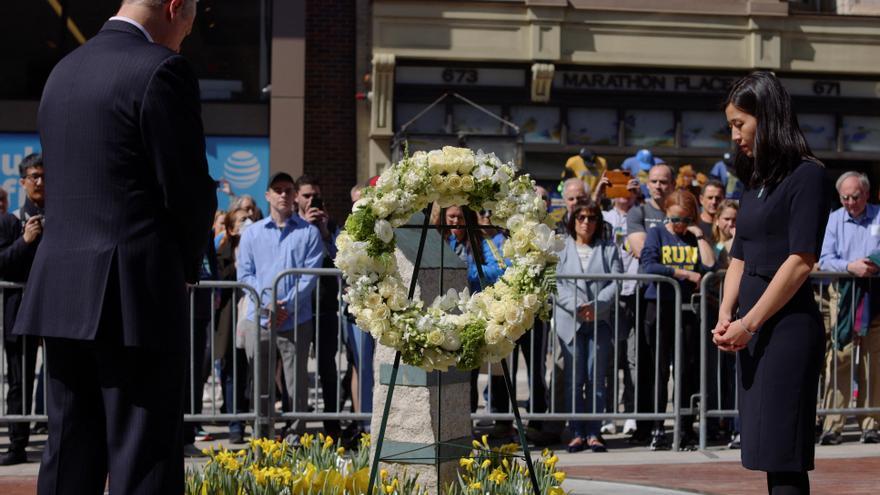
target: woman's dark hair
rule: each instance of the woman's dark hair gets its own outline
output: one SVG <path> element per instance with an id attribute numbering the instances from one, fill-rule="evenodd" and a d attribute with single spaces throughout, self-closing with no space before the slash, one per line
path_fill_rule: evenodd
<path id="1" fill-rule="evenodd" d="M 791 97 L 773 73 L 765 71 L 756 71 L 740 79 L 734 83 L 724 103 L 724 109 L 731 105 L 755 117 L 758 122 L 753 147 L 753 158 L 749 158 L 738 148 L 735 153 L 734 166 L 738 177 L 750 188 L 776 185 L 792 172 L 805 159 L 809 159 L 817 162 L 799 126 L 796 116 L 791 108 Z"/>
<path id="2" fill-rule="evenodd" d="M 575 229 L 578 215 L 582 212 L 587 212 L 588 215 L 597 216 L 597 225 L 590 243 L 595 244 L 597 240 L 607 240 L 609 237 L 608 229 L 606 229 L 600 205 L 592 200 L 577 202 L 573 208 L 571 213 L 568 218 L 566 225 L 567 231 L 571 237 L 576 239 L 576 231 Z"/>

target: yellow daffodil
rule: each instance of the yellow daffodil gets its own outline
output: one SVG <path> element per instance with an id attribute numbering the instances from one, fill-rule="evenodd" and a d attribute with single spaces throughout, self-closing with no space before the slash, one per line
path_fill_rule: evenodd
<path id="1" fill-rule="evenodd" d="M 469 471 L 473 469 L 473 464 L 475 463 L 475 459 L 471 458 L 461 458 L 460 461 L 460 466 L 465 468 Z"/>
<path id="2" fill-rule="evenodd" d="M 507 475 L 500 468 L 497 468 L 491 472 L 487 478 L 497 484 L 503 484 L 507 479 Z"/>
<path id="3" fill-rule="evenodd" d="M 553 477 L 554 477 L 557 483 L 562 483 L 566 478 L 566 474 L 562 471 L 558 471 L 553 473 Z"/>

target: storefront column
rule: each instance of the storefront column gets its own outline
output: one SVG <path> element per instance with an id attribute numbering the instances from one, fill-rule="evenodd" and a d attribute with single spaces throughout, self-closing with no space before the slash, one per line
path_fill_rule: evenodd
<path id="1" fill-rule="evenodd" d="M 369 168 L 371 176 L 378 174 L 391 163 L 391 142 L 393 135 L 393 109 L 395 56 L 391 54 L 375 54 L 373 58 L 372 83 L 373 93 L 372 97 L 369 157 Z"/>
<path id="2" fill-rule="evenodd" d="M 274 0 L 273 6 L 270 123 L 270 172 L 284 171 L 295 177 L 302 175 L 304 167 L 305 68 L 306 40 L 306 0 Z"/>

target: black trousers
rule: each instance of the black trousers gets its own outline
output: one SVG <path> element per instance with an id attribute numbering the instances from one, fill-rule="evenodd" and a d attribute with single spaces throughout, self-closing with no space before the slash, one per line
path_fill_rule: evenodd
<path id="1" fill-rule="evenodd" d="M 546 369 L 546 363 L 548 324 L 536 318 L 533 329 L 519 338 L 513 354 L 512 363 L 511 378 L 513 389 L 516 394 L 516 379 L 518 364 L 518 352 L 522 352 L 527 368 L 530 406 L 526 412 L 544 413 L 548 411 L 549 393 L 545 379 Z M 539 421 L 530 421 L 530 426 L 540 429 L 543 423 Z"/>
<path id="2" fill-rule="evenodd" d="M 646 345 L 640 346 L 639 412 L 666 412 L 668 397 L 667 385 L 670 377 L 670 365 L 674 365 L 675 316 L 674 304 L 668 301 L 660 301 L 648 300 L 645 305 L 644 325 L 642 329 L 644 336 L 642 342 Z M 682 408 L 689 407 L 691 395 L 698 391 L 699 375 L 699 321 L 692 312 L 683 311 L 681 321 L 682 333 L 681 380 L 679 403 Z M 692 429 L 695 417 L 692 415 L 682 416 L 682 427 L 686 432 Z M 662 428 L 663 420 L 657 420 L 652 423 L 654 428 Z M 657 308 L 659 303 L 660 308 L 658 321 Z"/>
<path id="3" fill-rule="evenodd" d="M 187 337 L 187 362 L 185 366 L 184 397 L 184 412 L 188 414 L 201 414 L 203 407 L 203 395 L 205 382 L 210 372 L 210 361 L 208 361 L 208 369 L 206 369 L 205 362 L 209 355 L 208 348 L 208 334 L 211 320 L 195 319 L 193 323 L 191 339 Z M 184 444 L 190 444 L 194 443 L 198 427 L 197 423 L 187 423 L 184 429 Z"/>
<path id="4" fill-rule="evenodd" d="M 6 357 L 8 382 L 7 401 L 7 413 L 14 415 L 29 414 L 31 410 L 35 373 L 35 367 L 39 338 L 35 337 L 19 337 L 14 340 L 7 340 L 3 343 Z M 10 450 L 25 451 L 29 441 L 30 426 L 28 422 L 9 423 Z"/>
<path id="5" fill-rule="evenodd" d="M 184 477 L 182 430 L 184 375 L 186 356 L 184 352 L 157 351 L 123 346 L 114 342 L 46 338 L 49 435 L 39 472 L 38 494 L 103 494 L 108 472 L 110 494 L 132 494 L 183 493 Z"/>
<path id="6" fill-rule="evenodd" d="M 337 382 L 340 378 L 338 373 L 336 361 L 339 339 L 339 322 L 337 313 L 320 313 L 316 328 L 317 337 L 313 340 L 316 344 L 317 365 L 324 404 L 324 412 L 339 412 L 339 407 L 337 395 L 338 386 Z M 325 420 L 323 424 L 326 433 L 335 437 L 339 435 L 340 429 L 340 424 L 338 420 Z M 300 393 L 307 393 L 305 390 Z"/>

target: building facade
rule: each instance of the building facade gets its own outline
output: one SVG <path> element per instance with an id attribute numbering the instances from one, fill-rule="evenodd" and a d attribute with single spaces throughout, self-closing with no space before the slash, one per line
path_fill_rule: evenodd
<path id="1" fill-rule="evenodd" d="M 607 158 L 612 167 L 644 147 L 673 165 L 691 164 L 705 171 L 730 149 L 729 132 L 720 105 L 733 80 L 755 69 L 773 70 L 792 93 L 800 122 L 815 153 L 833 170 L 860 169 L 880 179 L 880 29 L 880 1 L 679 0 L 555 0 L 425 1 L 377 0 L 372 3 L 372 90 L 370 126 L 361 125 L 360 133 L 369 135 L 369 159 L 359 165 L 373 174 L 400 155 L 404 142 L 411 150 L 458 142 L 515 158 L 538 179 L 558 181 L 566 159 L 584 146 Z"/>

